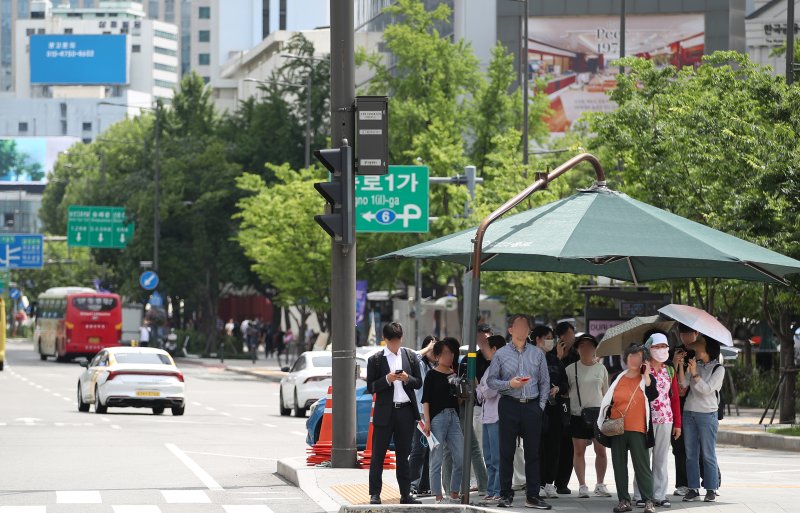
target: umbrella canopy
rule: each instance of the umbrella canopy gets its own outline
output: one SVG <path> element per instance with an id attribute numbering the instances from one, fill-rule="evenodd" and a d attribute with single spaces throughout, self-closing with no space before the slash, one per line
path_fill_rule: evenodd
<path id="1" fill-rule="evenodd" d="M 735 237 L 638 201 L 624 194 L 600 186 L 519 214 L 497 220 L 488 228 L 484 241 L 482 270 L 505 270 L 555 272 L 606 276 L 636 283 L 655 280 L 697 277 L 713 277 L 772 282 L 779 281 L 786 275 L 800 272 L 800 262 Z M 473 250 L 472 240 L 477 232 L 472 228 L 381 256 L 375 260 L 398 258 L 435 259 L 469 265 Z"/>
<path id="2" fill-rule="evenodd" d="M 686 305 L 671 304 L 659 309 L 659 312 L 665 316 L 675 320 L 697 331 L 703 335 L 709 337 L 718 341 L 725 346 L 733 346 L 732 336 L 729 330 L 710 314 L 703 310 Z"/>
<path id="3" fill-rule="evenodd" d="M 644 334 L 651 329 L 656 329 L 667 332 L 675 325 L 675 321 L 659 315 L 654 316 L 640 317 L 636 317 L 607 330 L 596 351 L 596 355 L 600 357 L 622 354 L 629 345 L 634 343 L 639 344 L 645 342 L 644 338 Z"/>

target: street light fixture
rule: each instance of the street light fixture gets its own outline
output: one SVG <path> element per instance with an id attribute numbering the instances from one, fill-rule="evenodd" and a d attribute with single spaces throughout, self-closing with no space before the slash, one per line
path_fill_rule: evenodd
<path id="1" fill-rule="evenodd" d="M 307 168 L 310 166 L 311 122 L 311 74 L 309 73 L 306 78 L 306 117 L 304 159 L 305 164 L 303 168 Z M 262 80 L 249 77 L 242 80 L 245 82 L 252 82 L 264 85 L 272 84 L 276 84 L 294 87 L 299 87 L 302 85 L 295 83 L 291 83 L 272 79 L 266 80 Z"/>

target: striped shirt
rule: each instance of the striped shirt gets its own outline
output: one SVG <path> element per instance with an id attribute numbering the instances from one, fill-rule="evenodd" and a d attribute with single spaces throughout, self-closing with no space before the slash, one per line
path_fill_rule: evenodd
<path id="1" fill-rule="evenodd" d="M 496 390 L 501 394 L 517 399 L 538 400 L 542 409 L 544 409 L 550 389 L 550 384 L 548 368 L 544 352 L 531 344 L 526 343 L 522 351 L 517 350 L 516 346 L 512 343 L 497 350 L 487 371 L 486 382 L 489 388 Z M 515 389 L 510 386 L 511 378 L 529 376 L 529 381 L 520 388 Z"/>

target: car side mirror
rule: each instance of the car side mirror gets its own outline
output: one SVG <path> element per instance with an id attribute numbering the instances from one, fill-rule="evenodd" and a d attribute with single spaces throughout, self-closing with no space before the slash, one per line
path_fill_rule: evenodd
<path id="1" fill-rule="evenodd" d="M 287 366 L 281 368 L 281 372 L 289 372 L 290 370 L 291 369 Z"/>
<path id="2" fill-rule="evenodd" d="M 89 362 L 88 360 L 84 360 L 79 363 L 81 367 L 88 368 L 89 366 Z"/>

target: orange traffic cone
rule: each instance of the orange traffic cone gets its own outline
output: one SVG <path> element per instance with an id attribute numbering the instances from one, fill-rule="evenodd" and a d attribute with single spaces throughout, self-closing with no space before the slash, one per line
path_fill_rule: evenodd
<path id="1" fill-rule="evenodd" d="M 369 469 L 371 462 L 372 454 L 373 422 L 375 402 L 375 393 L 373 396 L 368 434 L 365 450 L 361 452 L 361 457 L 359 461 L 360 468 L 365 469 Z M 395 456 L 394 451 L 387 450 L 383 465 L 385 469 L 395 469 Z"/>
<path id="2" fill-rule="evenodd" d="M 307 461 L 307 466 L 314 466 L 331 460 L 332 440 L 332 386 L 329 386 L 320 430 L 320 435 L 317 441 L 312 447 L 307 449 L 308 454 Z"/>

